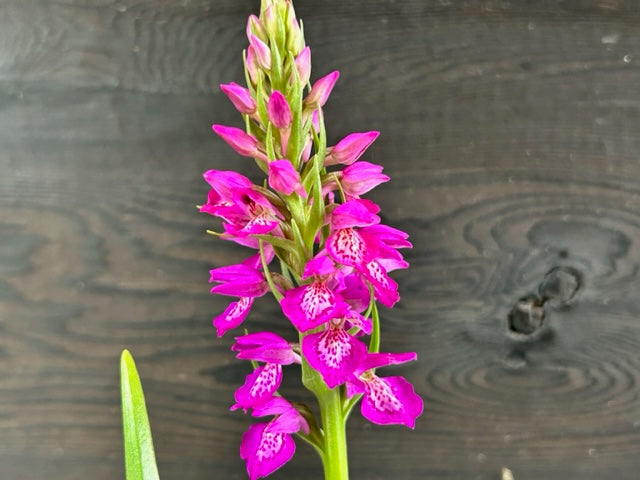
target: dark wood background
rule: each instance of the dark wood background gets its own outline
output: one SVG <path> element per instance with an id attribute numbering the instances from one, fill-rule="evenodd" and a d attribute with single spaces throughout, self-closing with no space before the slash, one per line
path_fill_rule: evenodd
<path id="1" fill-rule="evenodd" d="M 365 159 L 383 164 L 393 180 L 370 196 L 382 205 L 384 221 L 411 233 L 415 248 L 406 254 L 413 267 L 396 274 L 403 300 L 392 311 L 383 310 L 383 350 L 417 350 L 419 362 L 386 372 L 408 376 L 427 405 L 415 429 L 373 426 L 356 414 L 350 419 L 350 458 L 353 479 L 637 479 L 640 470 L 640 4 L 636 0 L 343 0 L 297 2 L 297 13 L 304 20 L 308 44 L 313 48 L 314 78 L 338 68 L 343 73 L 326 110 L 331 142 L 352 131 L 379 129 L 383 133 Z M 244 249 L 205 235 L 205 229 L 218 224 L 194 207 L 204 201 L 208 185 L 200 178 L 206 168 L 235 169 L 254 176 L 250 161 L 236 155 L 210 131 L 210 123 L 241 124 L 218 84 L 242 80 L 245 17 L 258 9 L 258 0 L 0 0 L 0 479 L 122 479 L 118 360 L 122 348 L 130 348 L 137 360 L 146 392 L 162 479 L 246 479 L 245 468 L 238 455 L 239 438 L 251 419 L 228 408 L 249 367 L 232 356 L 232 334 L 218 341 L 210 321 L 229 300 L 208 294 L 208 268 L 235 262 L 246 256 Z M 543 327 L 530 336 L 509 331 L 509 314 L 519 298 L 534 297 L 534 314 L 544 310 Z M 322 479 L 320 463 L 313 452 L 298 441 L 298 454 L 274 479 Z M 259 300 L 248 322 L 251 329 L 270 328 L 291 335 L 273 301 Z M 283 392 L 294 399 L 309 399 L 290 378 Z M 535 300 L 547 292 L 545 306 L 535 308 Z M 522 329 L 522 318 L 512 317 L 514 328 Z"/>

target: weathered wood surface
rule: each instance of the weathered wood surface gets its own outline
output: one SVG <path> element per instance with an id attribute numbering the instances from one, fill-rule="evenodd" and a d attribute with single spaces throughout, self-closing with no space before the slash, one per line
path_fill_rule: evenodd
<path id="1" fill-rule="evenodd" d="M 354 414 L 349 430 L 353 479 L 498 479 L 507 467 L 515 479 L 637 479 L 640 468 L 640 147 L 640 5 L 634 0 L 406 0 L 330 0 L 297 4 L 314 56 L 314 78 L 335 68 L 343 73 L 326 111 L 331 141 L 353 130 L 380 129 L 383 133 L 367 158 L 384 165 L 392 180 L 371 196 L 383 206 L 383 220 L 411 233 L 415 247 L 407 256 L 413 267 L 396 275 L 403 297 L 397 309 L 383 312 L 383 349 L 418 351 L 420 361 L 401 369 L 425 399 L 426 411 L 415 430 L 373 427 Z M 239 120 L 216 85 L 242 79 L 240 50 L 245 47 L 244 22 L 259 2 L 188 0 L 1 0 L 0 9 L 0 479 L 110 479 L 123 477 L 117 365 L 121 348 L 130 348 L 138 362 L 147 396 L 161 474 L 164 479 L 246 478 L 237 445 L 252 419 L 227 409 L 248 368 L 230 354 L 231 336 L 218 341 L 209 320 L 227 304 L 208 293 L 207 269 L 244 258 L 242 249 L 204 235 L 212 219 L 195 212 L 208 191 L 199 174 L 209 168 L 253 170 L 209 130 L 212 122 L 233 124 Z M 519 299 L 529 296 L 540 305 L 545 294 L 543 329 L 530 336 L 509 332 L 510 312 Z M 295 459 L 273 479 L 321 479 L 321 466 L 310 449 L 300 444 Z M 274 304 L 264 300 L 252 312 L 252 326 L 288 332 Z M 560 299 L 547 273 L 561 267 L 560 286 L 571 299 Z M 525 320 L 512 314 L 514 328 L 529 328 Z M 301 395 L 294 381 L 284 393 Z"/>

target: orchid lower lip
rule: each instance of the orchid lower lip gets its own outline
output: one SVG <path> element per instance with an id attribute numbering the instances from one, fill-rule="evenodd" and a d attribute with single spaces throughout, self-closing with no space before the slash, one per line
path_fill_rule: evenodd
<path id="1" fill-rule="evenodd" d="M 243 118 L 244 128 L 214 124 L 212 129 L 240 156 L 253 158 L 264 179 L 254 184 L 249 178 L 232 171 L 209 170 L 203 175 L 211 187 L 207 201 L 199 210 L 220 220 L 224 238 L 251 250 L 246 261 L 210 270 L 211 292 L 237 298 L 213 320 L 219 337 L 242 326 L 246 334 L 237 336 L 232 348 L 238 359 L 252 362 L 252 369 L 236 392 L 232 410 L 239 409 L 266 420 L 252 425 L 242 438 L 240 449 L 250 480 L 266 477 L 286 463 L 295 454 L 294 434 L 308 443 L 320 454 L 327 480 L 346 480 L 348 476 L 345 423 L 352 409 L 361 400 L 361 415 L 377 424 L 400 424 L 412 428 L 423 409 L 423 401 L 408 381 L 400 376 L 378 376 L 378 368 L 415 360 L 415 353 L 379 353 L 381 320 L 376 303 L 391 307 L 400 300 L 398 284 L 389 276 L 392 270 L 408 267 L 399 250 L 412 247 L 406 233 L 381 223 L 380 206 L 362 196 L 389 179 L 382 167 L 362 159 L 379 135 L 378 131 L 351 132 L 334 145 L 328 145 L 323 111 L 340 75 L 336 70 L 316 80 L 310 89 L 311 53 L 290 0 L 262 0 L 260 16 L 251 15 L 246 25 L 248 44 L 244 59 L 246 87 L 232 82 L 220 87 Z M 282 329 L 289 327 L 291 339 L 272 332 L 251 331 L 247 319 L 254 302 L 267 302 L 270 292 L 279 306 Z M 301 364 L 302 384 L 316 395 L 320 417 L 316 418 L 309 407 L 284 399 L 279 391 L 284 374 L 299 371 L 291 364 Z"/>

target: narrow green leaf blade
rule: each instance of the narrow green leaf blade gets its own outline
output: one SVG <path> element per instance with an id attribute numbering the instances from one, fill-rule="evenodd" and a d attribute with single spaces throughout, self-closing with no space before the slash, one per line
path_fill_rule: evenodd
<path id="1" fill-rule="evenodd" d="M 127 480 L 160 480 L 156 464 L 151 432 L 146 409 L 143 390 L 134 360 L 127 349 L 122 352 L 120 364 L 122 410 L 126 476 Z"/>

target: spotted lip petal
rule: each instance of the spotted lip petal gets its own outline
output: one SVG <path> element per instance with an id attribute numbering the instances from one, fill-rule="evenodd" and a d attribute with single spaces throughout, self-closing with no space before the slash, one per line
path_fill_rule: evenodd
<path id="1" fill-rule="evenodd" d="M 241 408 L 246 412 L 250 408 L 257 406 L 269 400 L 279 387 L 282 379 L 282 369 L 281 365 L 268 363 L 263 366 L 257 368 L 247 376 L 244 384 L 237 390 L 234 395 L 236 402 L 231 408 L 232 411 Z"/>
<path id="2" fill-rule="evenodd" d="M 295 452 L 295 443 L 289 434 L 285 433 L 273 433 L 268 430 L 269 423 L 259 423 L 251 426 L 247 432 L 243 435 L 240 450 L 240 455 L 242 459 L 246 461 L 247 469 L 250 480 L 256 480 L 267 476 L 280 468 L 292 458 Z"/>
<path id="3" fill-rule="evenodd" d="M 414 429 L 416 418 L 423 412 L 423 402 L 420 396 L 416 394 L 412 385 L 402 377 L 398 376 L 380 378 L 374 375 L 369 379 L 364 381 L 366 390 L 361 407 L 362 415 L 374 423 L 383 425 L 390 424 L 402 424 Z"/>
<path id="4" fill-rule="evenodd" d="M 324 282 L 316 282 L 289 290 L 285 292 L 284 297 L 280 302 L 283 312 L 300 332 L 305 332 L 327 322 L 344 303 Z"/>
<path id="5" fill-rule="evenodd" d="M 386 271 L 382 265 L 377 260 L 372 260 L 357 267 L 370 282 L 374 289 L 376 299 L 386 306 L 390 308 L 399 301 L 398 284 L 388 276 Z"/>
<path id="6" fill-rule="evenodd" d="M 367 253 L 366 244 L 355 228 L 341 228 L 331 233 L 327 239 L 326 244 L 327 251 L 336 262 L 349 266 L 356 266 L 364 263 L 367 258 Z"/>
<path id="7" fill-rule="evenodd" d="M 233 302 L 225 309 L 223 313 L 214 318 L 213 323 L 217 330 L 217 336 L 222 337 L 227 331 L 237 327 L 242 323 L 247 316 L 251 308 L 253 301 L 253 297 L 242 297 L 237 302 Z"/>
<path id="8" fill-rule="evenodd" d="M 329 388 L 333 388 L 345 382 L 361 362 L 367 351 L 367 347 L 361 342 L 340 327 L 330 326 L 323 331 L 305 336 L 302 342 L 302 350 L 305 358 L 314 369 L 318 371 Z"/>

